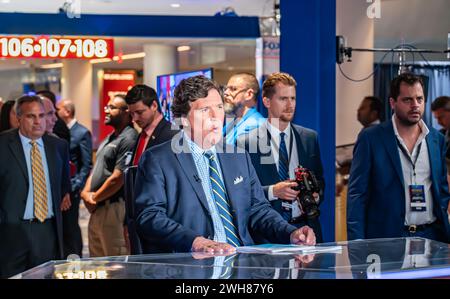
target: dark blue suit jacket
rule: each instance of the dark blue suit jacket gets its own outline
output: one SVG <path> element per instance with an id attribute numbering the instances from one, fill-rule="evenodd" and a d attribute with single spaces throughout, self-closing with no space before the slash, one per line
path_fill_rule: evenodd
<path id="1" fill-rule="evenodd" d="M 172 140 L 147 150 L 140 159 L 135 187 L 137 224 L 139 234 L 143 243 L 143 253 L 156 252 L 190 252 L 194 239 L 199 236 L 212 239 L 214 235 L 213 224 L 208 207 L 207 200 L 197 173 L 196 167 L 188 146 L 179 132 Z M 249 157 L 245 152 L 236 153 L 237 148 L 227 145 L 225 153 L 218 145 L 218 156 L 226 188 L 239 234 L 244 245 L 254 244 L 251 233 L 256 232 L 262 234 L 273 243 L 289 243 L 291 234 L 296 228 L 285 221 L 277 212 L 273 210 L 265 197 L 259 181 Z M 240 183 L 234 184 L 235 179 L 241 176 L 244 180 Z"/>
<path id="2" fill-rule="evenodd" d="M 83 188 L 92 168 L 92 141 L 91 134 L 87 128 L 77 122 L 76 122 L 70 130 L 71 139 L 70 146 L 70 159 L 75 165 L 77 169 L 76 175 L 71 179 L 72 187 L 72 192 L 77 192 Z"/>
<path id="3" fill-rule="evenodd" d="M 391 120 L 379 125 L 365 129 L 359 135 L 354 150 L 350 176 L 347 203 L 347 225 L 348 239 L 401 237 L 404 229 L 405 211 L 405 198 L 403 176 L 396 138 Z M 430 161 L 434 214 L 443 225 L 444 231 L 450 236 L 447 212 L 447 206 L 450 198 L 446 176 L 445 156 L 445 143 L 444 138 L 436 129 L 431 128 L 426 138 Z"/>
<path id="4" fill-rule="evenodd" d="M 268 138 L 267 129 L 267 125 L 261 125 L 260 127 L 252 131 L 247 135 L 241 136 L 238 140 L 238 145 L 248 151 L 251 159 L 264 190 L 265 195 L 268 196 L 268 190 L 270 186 L 280 182 L 277 168 L 271 152 L 270 142 Z M 291 123 L 295 137 L 299 162 L 303 167 L 307 168 L 313 172 L 324 188 L 323 169 L 320 154 L 317 133 L 310 129 L 296 125 Z M 273 206 L 277 211 L 281 212 L 281 200 L 276 200 L 271 202 Z M 323 192 L 321 192 L 320 200 L 323 201 Z"/>

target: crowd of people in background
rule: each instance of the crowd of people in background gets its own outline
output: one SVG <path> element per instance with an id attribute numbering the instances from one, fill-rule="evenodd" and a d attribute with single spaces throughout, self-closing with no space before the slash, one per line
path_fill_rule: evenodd
<path id="1" fill-rule="evenodd" d="M 136 84 L 125 94 L 110 99 L 105 107 L 105 124 L 113 128 L 113 132 L 100 142 L 93 161 L 92 135 L 86 125 L 77 121 L 74 101 L 67 99 L 58 100 L 51 91 L 45 90 L 2 103 L 0 119 L 0 277 L 9 277 L 49 260 L 66 258 L 70 254 L 82 255 L 83 244 L 79 223 L 79 209 L 81 200 L 90 214 L 88 229 L 89 253 L 91 257 L 125 255 L 130 253 L 130 237 L 137 236 L 141 253 L 198 251 L 212 253 L 233 253 L 238 246 L 269 242 L 313 245 L 323 241 L 320 219 L 313 209 L 319 210 L 322 202 L 335 194 L 325 194 L 324 167 L 332 167 L 322 164 L 317 131 L 293 123 L 295 111 L 302 108 L 297 105 L 297 82 L 288 73 L 275 73 L 268 76 L 260 88 L 257 78 L 251 73 L 237 73 L 230 78 L 224 90 L 214 81 L 203 76 L 196 76 L 182 80 L 174 91 L 171 111 L 176 120 L 172 124 L 165 119 L 155 89 L 143 84 Z M 426 100 L 422 79 L 412 74 L 403 74 L 392 80 L 388 102 L 393 114 L 384 116 L 385 102 L 374 96 L 364 97 L 357 111 L 357 119 L 363 127 L 357 138 L 352 161 L 348 166 L 349 176 L 347 207 L 347 230 L 349 239 L 420 236 L 444 242 L 450 242 L 449 210 L 450 154 L 450 96 L 441 96 L 433 101 L 431 109 L 442 130 L 438 132 L 423 121 Z M 299 166 L 314 174 L 318 187 L 309 198 L 303 196 L 296 175 Z M 125 185 L 125 173 L 134 167 L 136 178 L 131 187 Z M 266 119 L 256 108 L 259 98 L 269 114 Z M 125 201 L 132 201 L 134 215 L 127 214 Z M 127 197 L 126 187 L 133 189 L 133 198 Z"/>

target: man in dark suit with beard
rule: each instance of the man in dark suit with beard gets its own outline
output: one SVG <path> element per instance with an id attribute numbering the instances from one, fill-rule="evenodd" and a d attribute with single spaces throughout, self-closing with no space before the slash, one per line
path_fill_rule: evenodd
<path id="1" fill-rule="evenodd" d="M 69 197 L 70 186 L 69 175 L 69 159 L 67 142 L 45 133 L 45 115 L 42 100 L 36 96 L 22 96 L 17 101 L 16 111 L 19 122 L 19 129 L 11 130 L 0 135 L 0 234 L 1 238 L 0 247 L 0 277 L 9 277 L 50 260 L 62 258 L 62 226 L 61 203 Z"/>

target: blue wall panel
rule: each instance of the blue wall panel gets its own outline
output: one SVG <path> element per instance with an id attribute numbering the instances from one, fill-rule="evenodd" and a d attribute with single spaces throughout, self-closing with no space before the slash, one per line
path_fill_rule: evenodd
<path id="1" fill-rule="evenodd" d="M 325 199 L 321 206 L 321 214 L 320 218 L 323 229 L 325 241 L 335 241 L 335 235 L 335 105 L 335 59 L 336 5 L 335 0 L 282 0 L 280 3 L 281 17 L 280 69 L 294 76 L 298 84 L 297 89 L 297 108 L 294 122 L 318 131 L 326 183 Z"/>
<path id="2" fill-rule="evenodd" d="M 176 16 L 108 15 L 96 15 L 82 14 L 80 18 L 69 18 L 64 14 L 39 14 L 17 13 L 0 13 L 0 34 L 24 34 L 83 35 L 149 37 L 192 37 L 253 38 L 260 37 L 258 17 L 240 17 Z"/>

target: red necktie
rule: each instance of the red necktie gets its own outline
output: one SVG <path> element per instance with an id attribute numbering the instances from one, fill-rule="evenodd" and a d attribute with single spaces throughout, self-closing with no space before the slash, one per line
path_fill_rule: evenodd
<path id="1" fill-rule="evenodd" d="M 147 135 L 145 132 L 146 131 L 142 131 L 140 135 L 139 141 L 138 144 L 134 158 L 133 165 L 138 165 L 139 160 L 143 152 L 145 147 L 145 143 Z"/>

